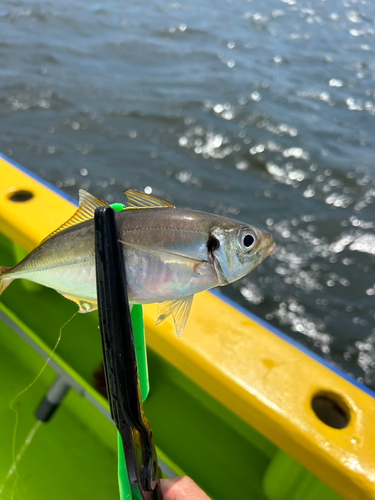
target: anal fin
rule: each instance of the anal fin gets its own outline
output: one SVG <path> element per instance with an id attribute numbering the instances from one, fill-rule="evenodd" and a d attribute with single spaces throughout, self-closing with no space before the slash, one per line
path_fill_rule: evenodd
<path id="1" fill-rule="evenodd" d="M 155 324 L 158 325 L 165 319 L 172 314 L 176 331 L 178 339 L 180 337 L 184 329 L 190 312 L 193 299 L 194 295 L 193 295 L 179 299 L 162 302 L 159 305 L 158 317 Z"/>
<path id="2" fill-rule="evenodd" d="M 79 312 L 81 313 L 85 313 L 90 312 L 97 309 L 97 303 L 96 301 L 92 301 L 85 299 L 80 299 L 71 295 L 60 292 L 58 292 L 66 298 L 70 300 L 75 302 L 79 307 Z"/>

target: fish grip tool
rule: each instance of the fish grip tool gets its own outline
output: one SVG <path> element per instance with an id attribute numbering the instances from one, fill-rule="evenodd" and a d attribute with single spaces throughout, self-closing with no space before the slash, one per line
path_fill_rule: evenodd
<path id="1" fill-rule="evenodd" d="M 105 376 L 111 416 L 117 428 L 121 441 L 119 439 L 119 482 L 121 498 L 129 498 L 129 492 L 134 500 L 162 500 L 156 452 L 150 426 L 143 412 L 134 340 L 127 292 L 125 266 L 118 238 L 114 211 L 109 207 L 98 207 L 95 212 L 95 252 L 99 323 L 101 335 Z M 121 463 L 122 451 L 125 464 Z"/>

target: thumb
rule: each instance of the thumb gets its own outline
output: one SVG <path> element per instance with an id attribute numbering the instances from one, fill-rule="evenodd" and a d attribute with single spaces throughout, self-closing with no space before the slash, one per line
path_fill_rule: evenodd
<path id="1" fill-rule="evenodd" d="M 192 479 L 186 476 L 181 477 L 177 477 L 170 479 L 160 479 L 163 500 L 210 500 L 208 496 L 200 489 Z"/>

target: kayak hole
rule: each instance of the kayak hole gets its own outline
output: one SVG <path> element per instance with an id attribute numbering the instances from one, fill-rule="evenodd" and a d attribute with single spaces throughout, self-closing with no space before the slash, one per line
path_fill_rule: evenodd
<path id="1" fill-rule="evenodd" d="M 13 192 L 7 197 L 13 202 L 25 202 L 33 198 L 35 196 L 34 195 L 31 191 L 27 190 L 18 190 Z"/>
<path id="2" fill-rule="evenodd" d="M 350 413 L 349 408 L 341 396 L 335 393 L 326 391 L 328 392 L 318 392 L 312 399 L 311 406 L 316 416 L 324 423 L 330 427 L 337 429 L 343 429 L 349 424 L 350 418 Z"/>

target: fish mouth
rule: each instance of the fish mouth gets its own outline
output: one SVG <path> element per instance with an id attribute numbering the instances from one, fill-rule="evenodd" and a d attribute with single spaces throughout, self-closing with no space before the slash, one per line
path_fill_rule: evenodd
<path id="1" fill-rule="evenodd" d="M 273 252 L 273 251 L 276 247 L 276 243 L 274 242 L 273 242 L 267 251 L 266 255 L 264 256 L 267 257 Z"/>

